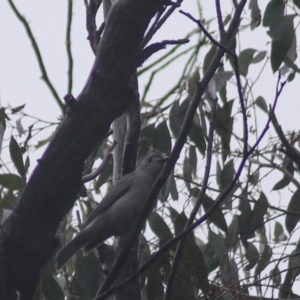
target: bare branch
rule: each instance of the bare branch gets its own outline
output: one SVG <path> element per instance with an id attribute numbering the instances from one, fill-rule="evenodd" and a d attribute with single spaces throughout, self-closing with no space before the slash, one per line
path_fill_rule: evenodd
<path id="1" fill-rule="evenodd" d="M 184 44 L 189 42 L 189 39 L 180 39 L 178 40 L 165 40 L 161 42 L 152 44 L 148 46 L 139 53 L 137 59 L 137 66 L 141 66 L 144 62 L 145 61 L 155 53 L 163 49 L 165 49 L 167 45 L 177 45 Z"/>
<path id="2" fill-rule="evenodd" d="M 215 0 L 215 3 L 217 15 L 219 29 L 221 40 L 222 40 L 225 34 L 224 26 L 223 24 L 222 13 L 221 9 L 220 0 Z"/>
<path id="3" fill-rule="evenodd" d="M 107 165 L 109 161 L 112 157 L 112 152 L 117 143 L 118 142 L 114 141 L 110 148 L 109 146 L 108 152 L 105 156 L 101 163 L 93 172 L 82 177 L 82 182 L 85 183 L 90 181 L 97 177 L 98 175 L 102 173 L 102 172 L 105 168 Z"/>
<path id="4" fill-rule="evenodd" d="M 68 62 L 68 87 L 67 89 L 69 94 L 73 93 L 72 92 L 73 82 L 73 58 L 71 48 L 71 29 L 73 14 L 73 0 L 68 0 L 68 8 L 67 19 L 66 38 L 66 47 Z"/>
<path id="5" fill-rule="evenodd" d="M 152 38 L 154 35 L 159 29 L 166 21 L 175 10 L 176 8 L 180 7 L 180 6 L 183 1 L 184 0 L 177 0 L 176 3 L 169 1 L 168 5 L 172 5 L 164 15 L 163 14 L 165 11 L 165 7 L 161 9 L 161 10 L 158 14 L 154 23 L 147 33 L 146 33 L 142 43 L 141 42 L 140 50 L 144 48 Z"/>
<path id="6" fill-rule="evenodd" d="M 88 33 L 88 40 L 90 41 L 90 45 L 93 52 L 96 54 L 97 48 L 100 40 L 100 36 L 102 32 L 104 27 L 104 23 L 100 26 L 99 31 L 97 30 L 96 21 L 96 16 L 100 7 L 102 0 L 90 0 L 88 3 L 88 0 L 85 0 L 86 12 L 86 26 Z"/>

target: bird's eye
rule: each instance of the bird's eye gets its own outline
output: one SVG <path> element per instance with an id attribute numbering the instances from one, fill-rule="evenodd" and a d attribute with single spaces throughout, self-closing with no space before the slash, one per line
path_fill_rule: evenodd
<path id="1" fill-rule="evenodd" d="M 148 163 L 152 163 L 152 158 L 148 158 Z"/>

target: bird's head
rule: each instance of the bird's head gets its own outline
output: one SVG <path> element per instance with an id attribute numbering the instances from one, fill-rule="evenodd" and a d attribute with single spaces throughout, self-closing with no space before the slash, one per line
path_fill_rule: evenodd
<path id="1" fill-rule="evenodd" d="M 146 156 L 142 162 L 139 167 L 140 170 L 144 170 L 152 174 L 158 175 L 162 169 L 164 164 L 168 159 L 168 156 L 167 156 L 155 151 L 149 151 Z"/>

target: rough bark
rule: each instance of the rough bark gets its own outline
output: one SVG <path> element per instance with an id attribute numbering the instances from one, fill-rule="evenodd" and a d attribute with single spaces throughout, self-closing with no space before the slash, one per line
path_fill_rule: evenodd
<path id="1" fill-rule="evenodd" d="M 73 205 L 81 186 L 81 180 L 83 165 L 85 160 L 99 141 L 104 138 L 113 120 L 126 111 L 132 98 L 132 92 L 128 83 L 136 68 L 135 58 L 144 33 L 150 20 L 163 4 L 163 0 L 120 0 L 117 5 L 113 6 L 109 14 L 104 32 L 99 45 L 93 67 L 86 84 L 76 101 L 70 103 L 65 117 L 32 174 L 16 208 L 1 230 L 0 247 L 0 299 L 17 299 L 17 290 L 20 294 L 19 300 L 29 300 L 33 298 L 41 269 L 51 257 L 58 246 L 58 242 L 55 235 L 59 223 Z"/>

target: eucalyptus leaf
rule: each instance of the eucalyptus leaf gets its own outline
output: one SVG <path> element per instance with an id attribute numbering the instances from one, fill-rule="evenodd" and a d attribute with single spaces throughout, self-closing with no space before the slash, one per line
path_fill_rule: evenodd
<path id="1" fill-rule="evenodd" d="M 246 247 L 246 252 L 245 254 L 247 259 L 249 263 L 243 268 L 246 270 L 251 270 L 257 263 L 259 259 L 259 253 L 256 247 L 252 243 L 248 243 Z"/>
<path id="2" fill-rule="evenodd" d="M 286 215 L 285 222 L 286 228 L 290 234 L 292 232 L 300 219 L 300 192 L 300 188 L 298 188 L 294 193 L 291 198 L 287 208 L 287 211 L 294 213 L 298 213 L 299 215 L 296 215 L 288 213 Z"/>
<path id="3" fill-rule="evenodd" d="M 268 201 L 264 193 L 262 191 L 259 198 L 257 201 L 256 201 L 253 209 L 251 213 L 251 228 L 252 230 L 256 230 L 263 227 L 264 225 L 264 216 L 267 212 L 268 206 Z"/>
<path id="4" fill-rule="evenodd" d="M 282 179 L 276 183 L 272 189 L 273 190 L 279 190 L 285 188 L 292 180 L 291 176 L 293 177 L 294 171 L 293 161 L 291 159 L 287 159 L 287 163 L 285 165 L 286 170 L 291 174 L 291 175 L 292 176 L 285 175 L 287 174 L 284 174 Z"/>
<path id="5" fill-rule="evenodd" d="M 0 174 L 0 186 L 4 187 L 5 188 L 15 190 L 19 190 L 24 187 L 25 183 L 23 179 L 19 176 L 15 174 Z"/>
<path id="6" fill-rule="evenodd" d="M 258 5 L 258 0 L 250 0 L 249 4 L 249 8 L 251 11 L 251 23 L 250 25 L 252 30 L 260 25 L 261 21 L 261 12 Z"/>
<path id="7" fill-rule="evenodd" d="M 10 141 L 9 145 L 9 149 L 11 158 L 19 174 L 24 178 L 26 174 L 25 168 L 22 155 L 23 155 L 22 151 L 18 144 L 12 135 Z"/>
<path id="8" fill-rule="evenodd" d="M 151 229 L 159 239 L 160 240 L 160 244 L 161 246 L 170 239 L 171 239 L 173 235 L 168 226 L 160 215 L 155 212 L 152 212 L 149 217 L 148 220 L 149 225 Z"/>
<path id="9" fill-rule="evenodd" d="M 153 145 L 154 149 L 158 150 L 164 153 L 169 153 L 170 151 L 172 146 L 170 133 L 168 127 L 166 123 L 166 121 L 163 121 L 155 128 L 153 138 Z"/>
<path id="10" fill-rule="evenodd" d="M 227 224 L 224 216 L 222 211 L 218 206 L 209 218 L 210 220 L 210 221 L 220 229 L 225 232 L 227 232 Z M 206 195 L 204 195 L 202 203 L 203 206 L 206 213 L 215 203 L 215 201 L 208 196 Z"/>
<path id="11" fill-rule="evenodd" d="M 82 297 L 86 299 L 93 299 L 96 294 L 98 289 L 100 276 L 99 269 L 99 262 L 95 255 L 92 253 L 86 256 L 83 256 L 82 251 L 78 251 L 76 255 L 75 271 L 75 275 L 78 280 L 80 286 L 81 292 Z"/>

